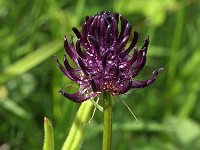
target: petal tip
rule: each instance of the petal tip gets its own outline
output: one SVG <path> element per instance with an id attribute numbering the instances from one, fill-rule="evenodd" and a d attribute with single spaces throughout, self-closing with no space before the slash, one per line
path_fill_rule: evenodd
<path id="1" fill-rule="evenodd" d="M 58 93 L 62 94 L 63 96 L 63 92 L 64 92 L 62 88 L 61 87 L 58 91 Z"/>
<path id="2" fill-rule="evenodd" d="M 159 72 L 164 71 L 164 70 L 163 66 L 162 68 L 160 68 L 152 72 L 152 74 L 156 74 L 156 76 Z"/>
<path id="3" fill-rule="evenodd" d="M 58 62 L 58 59 L 56 55 L 53 56 L 55 61 Z"/>

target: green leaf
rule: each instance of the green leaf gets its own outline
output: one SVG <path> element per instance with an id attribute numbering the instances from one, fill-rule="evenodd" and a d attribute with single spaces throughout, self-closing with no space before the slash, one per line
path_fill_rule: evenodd
<path id="1" fill-rule="evenodd" d="M 91 101 L 89 100 L 81 104 L 74 120 L 71 128 L 67 138 L 63 145 L 62 150 L 67 150 L 71 149 L 73 150 L 80 149 L 82 141 L 83 141 L 86 129 L 87 126 L 90 118 L 90 114 L 93 107 L 93 105 Z"/>
<path id="2" fill-rule="evenodd" d="M 51 56 L 55 53 L 62 47 L 63 43 L 57 40 L 54 41 L 49 43 L 43 46 L 37 50 L 29 54 L 23 58 L 19 60 L 7 67 L 6 68 L 0 75 L 0 83 L 2 83 L 10 79 L 27 71 L 36 66 Z"/>
<path id="3" fill-rule="evenodd" d="M 14 101 L 7 98 L 4 100 L 0 100 L 0 103 L 1 107 L 2 107 L 12 113 L 21 118 L 25 119 L 29 119 L 31 118 L 31 114 L 29 113 L 16 103 Z"/>
<path id="4" fill-rule="evenodd" d="M 199 123 L 194 121 L 190 119 L 180 119 L 176 117 L 170 117 L 165 120 L 165 125 L 167 133 L 171 138 L 174 142 L 179 143 L 179 145 L 180 145 L 186 149 L 189 148 L 196 149 L 198 146 L 198 142 L 196 142 L 200 140 L 200 128 Z"/>
<path id="5" fill-rule="evenodd" d="M 44 117 L 44 143 L 43 150 L 54 150 L 54 140 L 53 131 L 53 127 L 51 122 L 48 118 Z"/>

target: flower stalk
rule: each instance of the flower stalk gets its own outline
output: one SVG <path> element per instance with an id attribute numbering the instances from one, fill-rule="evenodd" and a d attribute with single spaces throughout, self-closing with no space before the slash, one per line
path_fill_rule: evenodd
<path id="1" fill-rule="evenodd" d="M 103 141 L 102 150 L 111 150 L 112 136 L 112 98 L 110 93 L 103 93 L 103 110 L 104 122 L 103 137 Z"/>

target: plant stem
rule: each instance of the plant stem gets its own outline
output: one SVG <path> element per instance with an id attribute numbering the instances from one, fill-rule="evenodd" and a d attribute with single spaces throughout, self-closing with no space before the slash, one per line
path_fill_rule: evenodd
<path id="1" fill-rule="evenodd" d="M 103 141 L 102 150 L 111 150 L 112 133 L 112 102 L 111 95 L 108 93 L 103 93 L 103 110 L 104 122 L 103 137 Z"/>
<path id="2" fill-rule="evenodd" d="M 83 102 L 80 107 L 73 122 L 73 123 L 68 136 L 62 148 L 62 150 L 76 150 L 80 149 L 81 145 L 84 135 L 84 131 L 86 130 L 86 126 L 88 123 L 90 116 L 93 104 L 92 103 L 89 99 L 88 101 Z"/>

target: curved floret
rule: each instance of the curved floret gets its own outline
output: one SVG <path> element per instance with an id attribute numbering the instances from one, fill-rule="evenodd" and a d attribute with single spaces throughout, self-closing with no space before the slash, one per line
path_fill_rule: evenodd
<path id="1" fill-rule="evenodd" d="M 80 87 L 77 93 L 71 94 L 65 92 L 61 89 L 59 91 L 62 95 L 71 100 L 78 103 L 82 102 L 91 98 L 95 97 L 100 93 L 109 92 L 113 95 L 123 94 L 127 92 L 128 90 L 138 88 L 143 88 L 153 83 L 156 79 L 158 74 L 163 68 L 153 71 L 152 75 L 149 80 L 141 81 L 135 80 L 134 77 L 137 76 L 144 66 L 146 61 L 146 56 L 149 43 L 149 36 L 147 36 L 140 50 L 139 51 L 136 45 L 138 38 L 138 32 L 133 32 L 134 36 L 131 41 L 129 46 L 126 46 L 131 34 L 132 27 L 130 23 L 121 15 L 117 13 L 106 12 L 102 11 L 94 16 L 86 17 L 86 19 L 82 26 L 81 32 L 80 33 L 76 27 L 72 29 L 75 34 L 77 38 L 75 44 L 72 37 L 69 43 L 65 35 L 64 40 L 64 47 L 68 56 L 74 61 L 78 68 L 74 69 L 69 63 L 65 54 L 63 59 L 64 63 L 64 67 L 59 61 L 55 55 L 55 59 L 58 65 L 61 70 L 68 78 L 77 83 Z M 121 28 L 118 28 L 118 24 L 120 24 Z M 130 51 L 133 51 L 133 54 L 130 54 Z"/>

